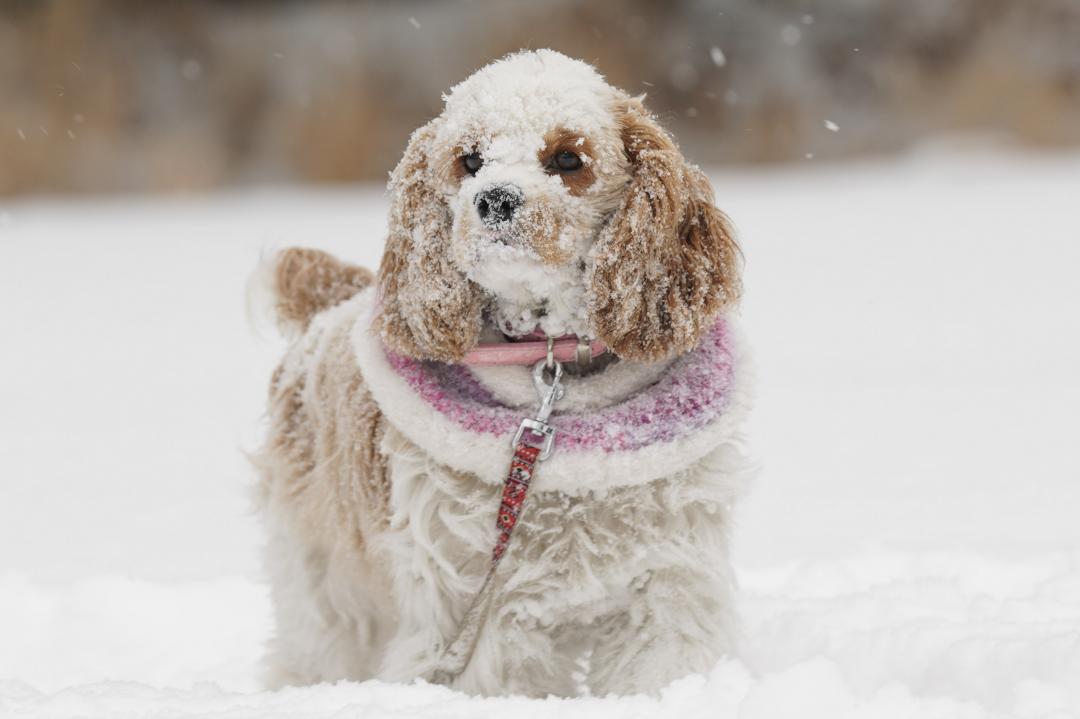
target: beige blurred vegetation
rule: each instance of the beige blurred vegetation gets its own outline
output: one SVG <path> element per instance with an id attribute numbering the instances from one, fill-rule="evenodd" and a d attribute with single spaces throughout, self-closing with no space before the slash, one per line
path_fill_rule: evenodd
<path id="1" fill-rule="evenodd" d="M 240 183 L 381 181 L 394 164 L 410 131 L 440 110 L 440 93 L 488 61 L 519 48 L 551 47 L 595 63 L 612 82 L 634 92 L 648 92 L 650 104 L 675 132 L 689 155 L 702 164 L 761 163 L 849 157 L 897 150 L 933 134 L 961 132 L 995 133 L 1019 143 L 1055 148 L 1080 141 L 1080 0 L 726 0 L 687 2 L 536 0 L 529 2 L 479 0 L 335 2 L 274 0 L 158 2 L 147 0 L 0 0 L 0 194 L 112 191 L 198 190 Z"/>

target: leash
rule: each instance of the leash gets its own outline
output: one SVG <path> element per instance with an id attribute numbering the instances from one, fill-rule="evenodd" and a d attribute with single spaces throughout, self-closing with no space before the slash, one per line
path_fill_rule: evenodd
<path id="1" fill-rule="evenodd" d="M 447 684 L 465 670 L 475 650 L 482 629 L 490 611 L 493 593 L 493 582 L 497 569 L 509 546 L 514 529 L 524 508 L 527 493 L 538 464 L 549 457 L 553 449 L 556 430 L 547 423 L 555 402 L 564 396 L 565 390 L 561 383 L 562 365 L 554 353 L 553 342 L 548 340 L 546 354 L 533 367 L 533 382 L 538 395 L 539 404 L 534 417 L 523 419 L 512 441 L 513 456 L 504 482 L 500 506 L 496 521 L 497 536 L 488 569 L 480 588 L 463 616 L 456 634 L 441 655 L 432 674 L 432 682 Z M 552 373 L 552 381 L 550 385 L 545 382 L 544 373 L 548 368 Z"/>

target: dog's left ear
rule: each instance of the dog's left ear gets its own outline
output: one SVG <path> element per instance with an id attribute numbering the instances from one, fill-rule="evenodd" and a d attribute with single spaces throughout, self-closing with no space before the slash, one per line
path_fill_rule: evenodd
<path id="1" fill-rule="evenodd" d="M 442 118 L 436 118 L 413 133 L 403 157 L 393 172 L 390 179 L 391 205 L 388 236 L 378 275 L 379 301 L 375 324 L 386 344 L 397 352 L 417 358 L 456 362 L 477 342 L 481 326 L 481 294 L 479 288 L 453 265 L 449 253 L 452 219 L 451 210 L 436 187 L 435 133 Z"/>
<path id="2" fill-rule="evenodd" d="M 669 135 L 636 98 L 625 97 L 616 108 L 625 152 L 631 164 L 631 178 L 621 205 L 601 233 L 594 248 L 589 287 L 589 307 L 598 336 L 620 357 L 641 361 L 655 361 L 681 354 L 696 346 L 702 334 L 711 328 L 718 312 L 737 301 L 741 291 L 740 253 L 725 215 L 715 207 L 711 185 L 700 169 L 687 163 Z"/>

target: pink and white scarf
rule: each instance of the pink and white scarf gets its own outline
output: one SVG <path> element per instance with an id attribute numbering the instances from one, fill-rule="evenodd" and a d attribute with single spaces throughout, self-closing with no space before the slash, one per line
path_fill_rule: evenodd
<path id="1" fill-rule="evenodd" d="M 548 422 L 557 429 L 556 448 L 534 484 L 534 491 L 562 491 L 571 494 L 640 484 L 681 471 L 733 437 L 748 404 L 741 380 L 742 367 L 730 321 L 721 318 L 695 349 L 673 361 L 659 380 L 615 405 L 587 410 L 555 411 Z M 371 311 L 363 313 L 353 333 L 353 350 L 370 391 L 387 419 L 409 440 L 428 452 L 436 461 L 494 484 L 501 485 L 512 450 L 511 441 L 523 417 L 529 416 L 529 410 L 505 405 L 482 383 L 468 366 L 416 360 L 388 351 L 370 329 Z M 564 380 L 568 392 L 574 392 L 573 380 Z"/>

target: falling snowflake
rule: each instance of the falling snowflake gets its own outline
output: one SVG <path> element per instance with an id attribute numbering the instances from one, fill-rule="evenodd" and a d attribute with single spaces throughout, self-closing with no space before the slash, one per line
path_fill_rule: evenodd
<path id="1" fill-rule="evenodd" d="M 192 58 L 184 61 L 181 66 L 181 74 L 187 81 L 196 81 L 202 76 L 202 66 L 198 61 Z"/>
<path id="2" fill-rule="evenodd" d="M 834 133 L 839 131 L 839 126 L 834 122 L 830 120 L 825 120 L 824 125 L 826 129 Z"/>
<path id="3" fill-rule="evenodd" d="M 669 80 L 674 87 L 682 91 L 689 91 L 696 86 L 698 79 L 698 74 L 693 65 L 687 62 L 681 62 L 672 66 L 669 71 Z"/>
<path id="4" fill-rule="evenodd" d="M 726 57 L 721 48 L 717 46 L 713 46 L 710 50 L 710 56 L 714 65 L 718 67 L 724 67 L 726 64 Z"/>

